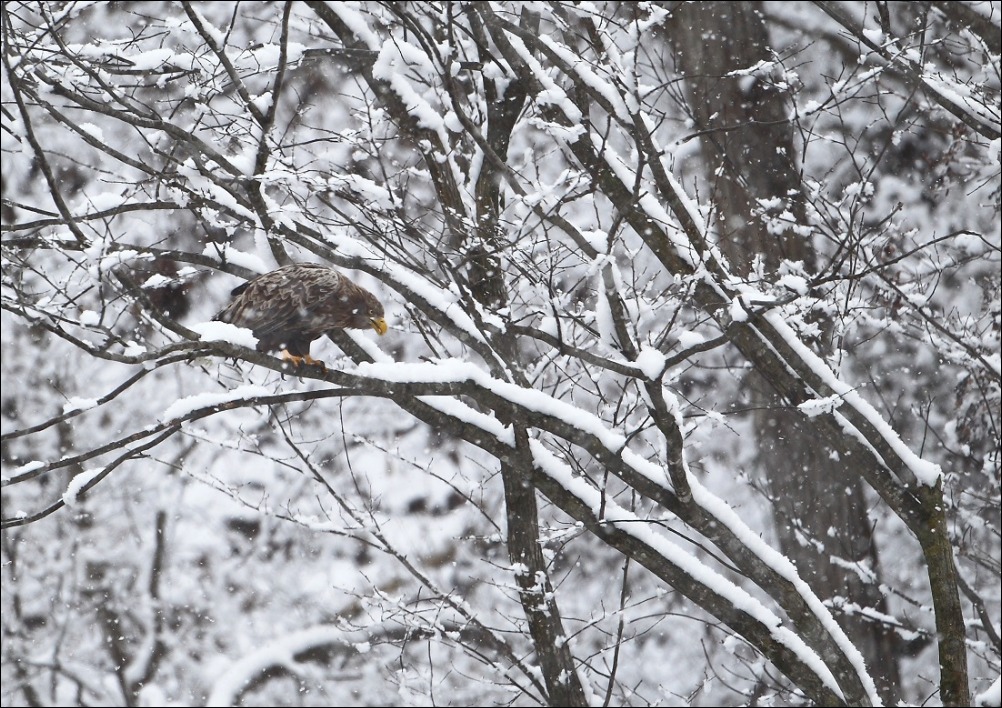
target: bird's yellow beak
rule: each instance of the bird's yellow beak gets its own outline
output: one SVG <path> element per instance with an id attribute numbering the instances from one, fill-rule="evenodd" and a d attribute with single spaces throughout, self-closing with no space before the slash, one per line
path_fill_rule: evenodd
<path id="1" fill-rule="evenodd" d="M 388 331 L 388 326 L 384 318 L 375 318 L 370 321 L 373 328 L 380 336 L 384 335 Z"/>

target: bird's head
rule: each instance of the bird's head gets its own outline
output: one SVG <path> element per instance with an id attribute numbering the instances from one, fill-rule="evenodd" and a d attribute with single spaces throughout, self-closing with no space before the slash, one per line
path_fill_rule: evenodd
<path id="1" fill-rule="evenodd" d="M 388 329 L 388 325 L 385 319 L 384 309 L 381 303 L 370 293 L 366 292 L 364 297 L 360 306 L 355 309 L 353 313 L 353 327 L 363 329 L 372 328 L 381 336 L 385 334 Z"/>

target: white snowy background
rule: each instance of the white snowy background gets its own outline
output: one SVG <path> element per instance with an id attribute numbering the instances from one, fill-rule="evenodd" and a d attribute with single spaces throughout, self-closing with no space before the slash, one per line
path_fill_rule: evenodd
<path id="1" fill-rule="evenodd" d="M 413 3 L 7 3 L 3 7 L 2 559 L 3 705 L 540 705 L 547 687 L 515 582 L 527 569 L 510 560 L 501 461 L 527 454 L 523 483 L 537 485 L 545 595 L 557 602 L 577 677 L 590 705 L 803 705 L 823 691 L 881 701 L 863 658 L 839 624 L 846 615 L 864 615 L 896 638 L 894 696 L 905 704 L 941 705 L 937 626 L 924 547 L 884 494 L 932 494 L 957 564 L 972 697 L 982 705 L 1000 705 L 1000 60 L 998 46 L 999 2 L 963 2 L 966 25 L 927 2 L 884 21 L 877 3 L 764 3 L 772 61 L 739 77 L 782 84 L 798 145 L 806 213 L 799 220 L 781 199 L 763 200 L 754 216 L 809 242 L 820 263 L 732 269 L 715 245 L 718 213 L 665 33 L 672 4 Z M 768 330 L 802 384 L 792 407 L 863 457 L 842 458 L 847 477 L 877 466 L 887 488 L 866 487 L 866 512 L 881 565 L 845 560 L 821 538 L 802 541 L 879 589 L 887 611 L 816 593 L 780 547 L 756 455 L 761 445 L 742 382 L 753 365 L 728 337 L 751 322 Z M 237 285 L 286 259 L 334 265 L 381 297 L 390 333 L 354 332 L 312 346 L 328 371 L 291 372 L 254 348 L 252 333 L 211 320 Z M 524 71 L 537 82 L 513 122 L 504 170 L 486 151 L 488 87 L 501 93 Z M 498 237 L 478 242 L 479 176 L 489 169 L 500 194 Z M 636 199 L 628 207 L 577 158 L 586 142 Z M 485 245 L 507 299 L 497 307 L 478 289 L 473 271 Z M 534 36 L 487 26 L 489 14 L 516 26 L 526 12 L 539 14 Z M 812 679 L 802 685 L 774 665 L 771 641 Z M 805 608 L 826 644 L 798 628 L 791 608 Z M 819 316 L 832 323 L 833 351 L 816 350 Z M 820 6 L 831 6 L 862 28 L 857 36 Z M 621 215 L 641 209 L 658 238 Z M 604 42 L 603 54 L 583 52 L 574 40 Z M 700 293 L 713 292 L 723 305 L 711 313 Z M 724 530 L 732 545 L 715 545 L 709 530 Z M 838 670 L 819 645 L 845 655 Z M 668 508 L 683 496 L 692 516 Z"/>

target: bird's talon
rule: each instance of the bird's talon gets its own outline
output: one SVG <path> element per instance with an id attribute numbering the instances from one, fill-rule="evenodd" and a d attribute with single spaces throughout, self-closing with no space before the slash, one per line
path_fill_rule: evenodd
<path id="1" fill-rule="evenodd" d="M 284 363 L 291 364 L 297 370 L 305 366 L 312 366 L 319 367 L 322 372 L 326 373 L 327 369 L 324 362 L 313 358 L 309 355 L 301 356 L 294 355 L 285 350 L 282 354 L 281 358 Z"/>

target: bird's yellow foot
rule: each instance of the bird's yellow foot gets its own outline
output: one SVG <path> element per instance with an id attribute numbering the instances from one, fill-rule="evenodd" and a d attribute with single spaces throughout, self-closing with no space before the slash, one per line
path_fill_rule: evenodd
<path id="1" fill-rule="evenodd" d="M 298 369 L 303 366 L 314 366 L 319 367 L 322 371 L 326 372 L 326 366 L 324 362 L 320 360 L 314 359 L 308 354 L 302 357 L 297 356 L 290 353 L 286 350 L 283 350 L 281 358 L 282 360 L 290 363 Z"/>

